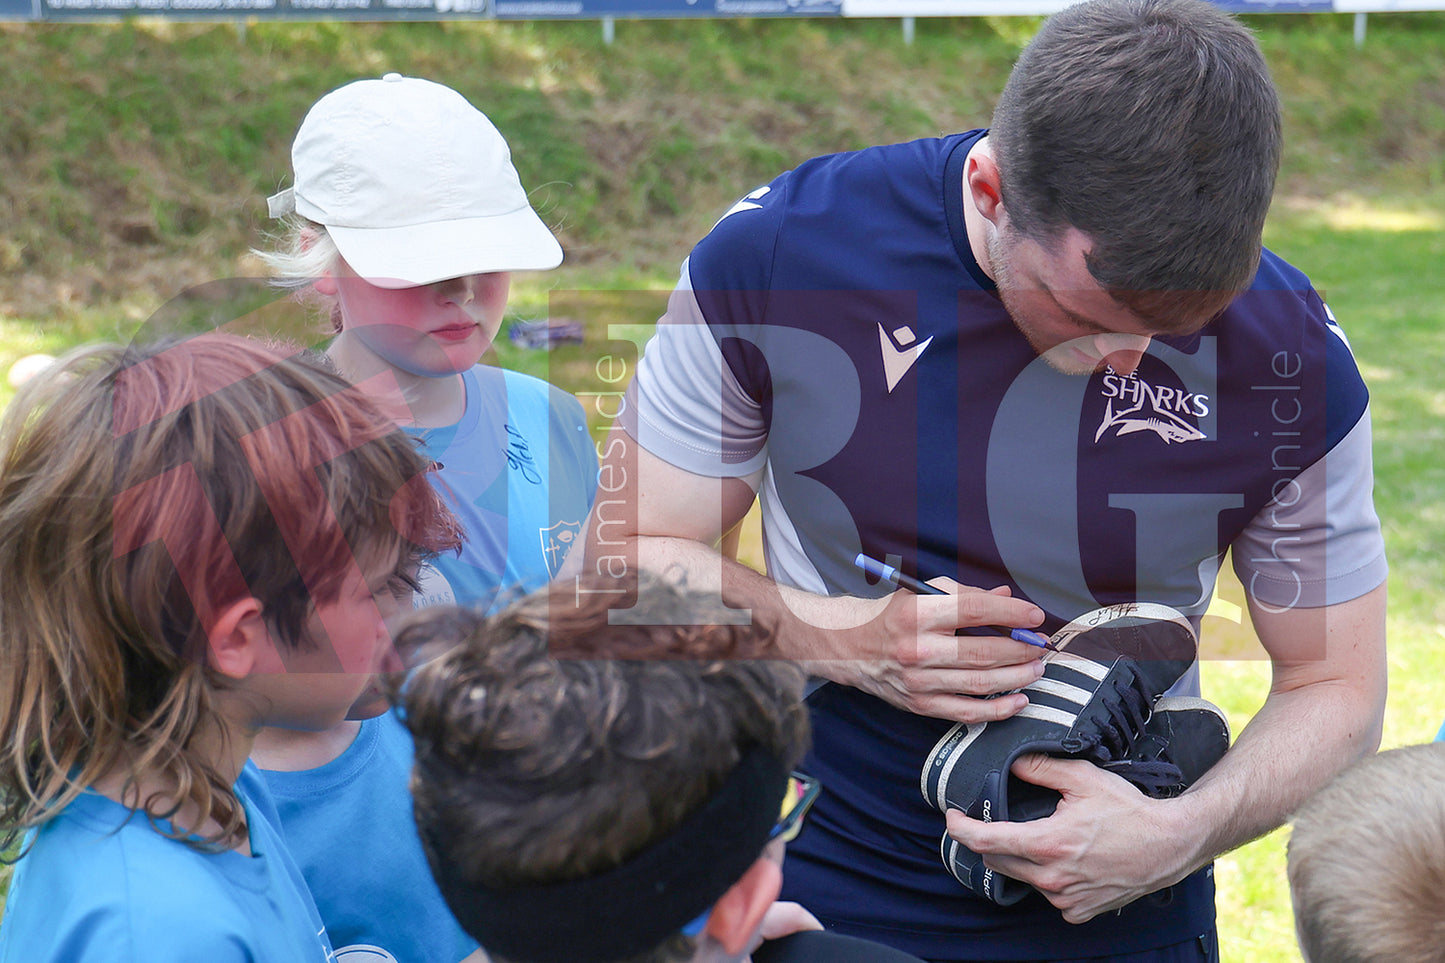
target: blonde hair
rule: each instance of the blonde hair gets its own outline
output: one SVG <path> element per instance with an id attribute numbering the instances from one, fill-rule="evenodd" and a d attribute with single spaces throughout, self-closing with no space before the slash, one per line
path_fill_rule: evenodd
<path id="1" fill-rule="evenodd" d="M 343 329 L 339 303 L 311 288 L 316 279 L 334 272 L 341 260 L 340 252 L 325 226 L 292 212 L 281 219 L 281 233 L 269 236 L 276 246 L 273 250 L 251 249 L 251 253 L 269 269 L 272 285 L 293 292 L 298 298 L 311 300 L 320 312 L 326 315 L 329 332 L 336 335 Z"/>
<path id="2" fill-rule="evenodd" d="M 1445 744 L 1433 743 L 1390 750 L 1357 762 L 1309 799 L 1294 817 L 1288 848 L 1288 873 L 1300 946 L 1310 963 L 1439 963 L 1445 959 L 1445 915 L 1438 904 L 1445 887 Z"/>
<path id="3" fill-rule="evenodd" d="M 292 212 L 281 219 L 281 232 L 269 236 L 276 246 L 274 250 L 252 249 L 251 253 L 267 266 L 272 275 L 272 283 L 279 287 L 295 290 L 305 289 L 318 278 L 334 270 L 340 258 L 340 253 L 325 226 Z"/>
<path id="4" fill-rule="evenodd" d="M 304 637 L 303 624 L 314 604 L 333 599 L 353 559 L 381 558 L 399 549 L 404 563 L 459 543 L 457 526 L 424 477 L 428 466 L 411 441 L 357 390 L 292 349 L 227 335 L 208 334 L 144 347 L 97 346 L 73 352 L 17 395 L 0 423 L 0 787 L 0 846 L 54 816 L 78 793 L 104 775 L 124 774 L 126 799 L 143 779 L 167 786 L 168 806 L 149 796 L 134 804 L 154 821 L 171 817 L 189 801 L 221 828 L 202 844 L 225 849 L 245 839 L 244 814 L 227 781 L 195 745 L 215 711 L 213 696 L 227 681 L 208 667 L 207 625 L 224 606 L 249 596 L 262 600 L 267 625 L 280 644 L 292 648 L 318 644 Z M 166 833 L 183 839 L 184 826 Z"/>

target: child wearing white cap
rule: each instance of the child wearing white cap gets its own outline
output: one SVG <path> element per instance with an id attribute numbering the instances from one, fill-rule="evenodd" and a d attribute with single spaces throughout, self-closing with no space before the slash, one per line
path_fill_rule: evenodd
<path id="1" fill-rule="evenodd" d="M 478 363 L 502 324 L 512 271 L 553 269 L 563 259 L 560 245 L 529 204 L 503 137 L 486 117 L 456 91 L 434 82 L 392 74 L 351 83 L 326 94 L 309 110 L 293 142 L 294 185 L 269 199 L 270 213 L 288 225 L 285 250 L 259 253 L 282 284 L 315 293 L 327 307 L 335 336 L 326 353 L 345 376 L 382 401 L 437 465 L 432 478 L 465 528 L 466 544 L 458 556 L 438 558 L 417 574 L 413 604 L 458 603 L 488 609 L 580 566 L 580 538 L 596 487 L 598 462 L 578 400 L 538 379 Z M 453 921 L 428 873 L 415 831 L 407 785 L 412 753 L 409 735 L 383 705 L 355 706 L 351 722 L 323 734 L 263 730 L 253 755 L 265 772 L 291 846 L 342 961 L 350 950 L 370 962 L 456 963 L 478 948 Z"/>

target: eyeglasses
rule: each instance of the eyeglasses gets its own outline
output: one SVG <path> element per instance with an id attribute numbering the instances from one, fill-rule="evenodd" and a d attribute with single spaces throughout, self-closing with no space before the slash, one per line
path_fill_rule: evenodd
<path id="1" fill-rule="evenodd" d="M 789 842 L 796 838 L 801 831 L 804 818 L 821 792 L 821 783 L 813 777 L 794 771 L 790 774 L 784 798 L 781 805 L 779 819 L 770 833 L 769 839 L 781 839 L 785 842 Z"/>
<path id="2" fill-rule="evenodd" d="M 795 771 L 789 775 L 784 797 L 781 803 L 779 816 L 769 835 L 769 841 L 780 839 L 786 843 L 796 838 L 801 831 L 804 818 L 820 794 L 822 786 L 819 780 Z M 701 933 L 708 921 L 711 911 L 711 907 L 681 929 L 684 936 L 695 937 Z"/>

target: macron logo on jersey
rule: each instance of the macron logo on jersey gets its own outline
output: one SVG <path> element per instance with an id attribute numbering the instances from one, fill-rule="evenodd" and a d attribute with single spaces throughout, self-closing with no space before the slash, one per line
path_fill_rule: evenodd
<path id="1" fill-rule="evenodd" d="M 895 329 L 891 334 L 879 322 L 878 329 L 887 387 L 887 391 L 891 393 L 904 376 L 911 368 L 933 339 L 932 335 L 922 342 L 916 342 L 916 336 L 909 326 L 905 325 Z"/>
<path id="2" fill-rule="evenodd" d="M 1327 330 L 1334 335 L 1342 342 L 1353 358 L 1353 348 L 1343 330 L 1339 325 L 1331 310 L 1327 304 L 1323 304 L 1324 311 L 1327 317 Z"/>
<path id="3" fill-rule="evenodd" d="M 724 220 L 733 215 L 744 211 L 760 209 L 762 205 L 755 202 L 761 199 L 771 191 L 771 187 L 766 185 L 749 193 L 721 216 L 713 226 L 713 229 Z"/>

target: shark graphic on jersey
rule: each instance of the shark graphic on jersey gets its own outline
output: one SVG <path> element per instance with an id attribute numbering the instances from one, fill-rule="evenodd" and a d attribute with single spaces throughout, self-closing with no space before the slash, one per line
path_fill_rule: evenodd
<path id="1" fill-rule="evenodd" d="M 1094 436 L 1096 443 L 1111 429 L 1116 429 L 1116 435 L 1123 435 L 1150 430 L 1168 444 L 1202 440 L 1208 436 L 1188 418 L 1201 418 L 1209 414 L 1209 396 L 1171 387 L 1153 385 L 1134 372 L 1122 377 L 1109 368 L 1101 379 L 1101 394 L 1108 399 L 1104 416 Z"/>

